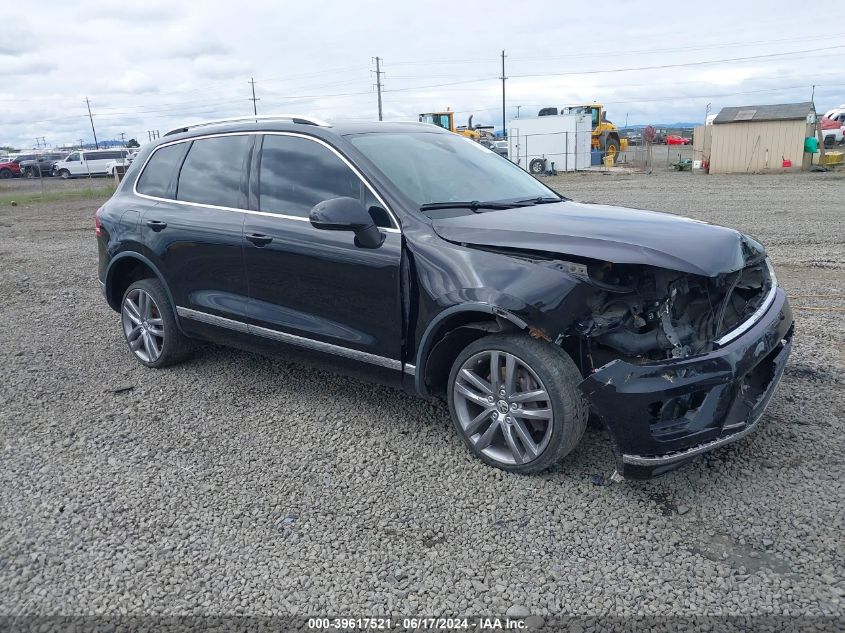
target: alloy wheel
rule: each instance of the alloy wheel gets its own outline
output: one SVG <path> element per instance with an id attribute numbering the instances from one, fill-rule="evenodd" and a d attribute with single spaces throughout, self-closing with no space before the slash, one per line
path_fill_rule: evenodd
<path id="1" fill-rule="evenodd" d="M 461 429 L 474 447 L 490 459 L 505 464 L 526 464 L 538 458 L 547 447 L 552 434 L 554 419 L 550 396 L 537 374 L 521 359 L 510 353 L 498 350 L 486 350 L 470 357 L 462 365 L 455 378 L 453 389 L 453 402 Z"/>
<path id="2" fill-rule="evenodd" d="M 154 363 L 161 355 L 165 335 L 162 316 L 159 308 L 151 295 L 142 289 L 136 288 L 127 294 L 123 302 L 121 312 L 123 329 L 131 351 L 141 360 L 148 363 Z"/>

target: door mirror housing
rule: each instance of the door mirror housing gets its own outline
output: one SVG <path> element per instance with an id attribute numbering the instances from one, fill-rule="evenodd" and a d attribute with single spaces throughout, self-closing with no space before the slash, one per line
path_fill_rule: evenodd
<path id="1" fill-rule="evenodd" d="M 311 209 L 308 219 L 316 229 L 354 232 L 356 245 L 363 248 L 379 248 L 386 237 L 376 226 L 368 211 L 359 200 L 348 197 L 339 197 L 320 202 Z"/>

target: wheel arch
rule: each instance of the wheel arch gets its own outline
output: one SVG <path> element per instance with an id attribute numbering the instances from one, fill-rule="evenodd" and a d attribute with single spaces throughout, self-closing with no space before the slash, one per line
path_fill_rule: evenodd
<path id="1" fill-rule="evenodd" d="M 168 298 L 175 311 L 175 305 L 169 286 L 158 268 L 148 257 L 134 251 L 125 251 L 112 258 L 106 271 L 105 280 L 106 299 L 110 307 L 116 311 L 120 312 L 120 302 L 124 292 L 133 282 L 145 278 L 157 278 L 166 292 Z"/>
<path id="2" fill-rule="evenodd" d="M 490 303 L 472 302 L 450 307 L 438 314 L 428 325 L 420 341 L 416 357 L 415 382 L 416 391 L 423 397 L 429 397 L 438 393 L 441 387 L 445 387 L 452 364 L 460 351 L 472 341 L 485 335 L 509 330 L 518 331 L 525 330 L 529 325 L 519 317 Z"/>

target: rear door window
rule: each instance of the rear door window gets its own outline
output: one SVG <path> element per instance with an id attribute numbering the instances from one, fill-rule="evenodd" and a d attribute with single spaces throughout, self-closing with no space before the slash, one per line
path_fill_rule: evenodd
<path id="1" fill-rule="evenodd" d="M 178 143 L 173 145 L 160 148 L 153 153 L 139 178 L 136 189 L 139 193 L 160 198 L 173 198 L 173 191 L 178 171 L 190 143 Z"/>
<path id="2" fill-rule="evenodd" d="M 278 135 L 264 135 L 259 173 L 259 207 L 261 211 L 307 218 L 312 207 L 318 203 L 335 197 L 352 197 L 367 205 L 375 203 L 361 179 L 335 154 L 320 143 L 301 137 Z M 383 218 L 378 218 L 377 224 L 390 226 L 385 213 Z"/>
<path id="3" fill-rule="evenodd" d="M 246 183 L 243 177 L 253 138 L 249 135 L 233 135 L 200 139 L 193 142 L 180 172 L 177 190 L 177 200 L 233 208 L 246 208 Z"/>

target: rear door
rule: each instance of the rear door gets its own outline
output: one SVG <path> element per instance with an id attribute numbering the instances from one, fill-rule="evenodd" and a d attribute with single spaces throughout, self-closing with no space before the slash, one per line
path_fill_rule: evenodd
<path id="1" fill-rule="evenodd" d="M 246 190 L 253 135 L 218 135 L 162 146 L 151 155 L 136 184 L 136 192 L 156 203 L 145 209 L 141 222 L 144 242 L 151 250 L 169 285 L 178 314 L 192 321 L 182 320 L 183 327 L 205 332 L 207 323 L 238 329 L 246 318 L 248 297 L 242 252 L 242 225 L 247 202 Z"/>
<path id="2" fill-rule="evenodd" d="M 256 333 L 288 343 L 394 370 L 400 369 L 402 339 L 399 271 L 401 255 L 401 233 L 382 202 L 344 158 L 326 143 L 308 136 L 287 133 L 264 135 L 262 149 L 253 162 L 253 207 L 258 213 L 247 214 L 244 227 L 244 255 L 250 290 L 250 314 Z M 308 217 L 311 208 L 320 201 L 342 196 L 357 197 L 364 203 L 386 236 L 381 248 L 369 249 L 356 246 L 352 232 L 318 230 L 310 224 Z"/>
<path id="3" fill-rule="evenodd" d="M 107 172 L 109 163 L 121 157 L 121 153 L 118 151 L 100 151 L 98 152 L 86 153 L 86 157 L 89 171 L 93 174 L 102 174 Z"/>

